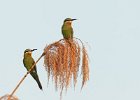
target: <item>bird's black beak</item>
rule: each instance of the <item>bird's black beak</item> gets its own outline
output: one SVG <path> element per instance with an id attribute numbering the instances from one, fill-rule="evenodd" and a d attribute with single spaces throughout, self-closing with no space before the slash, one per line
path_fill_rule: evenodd
<path id="1" fill-rule="evenodd" d="M 32 52 L 36 50 L 38 49 L 33 49 L 31 50 Z"/>
<path id="2" fill-rule="evenodd" d="M 72 19 L 72 21 L 76 20 L 78 19 Z"/>

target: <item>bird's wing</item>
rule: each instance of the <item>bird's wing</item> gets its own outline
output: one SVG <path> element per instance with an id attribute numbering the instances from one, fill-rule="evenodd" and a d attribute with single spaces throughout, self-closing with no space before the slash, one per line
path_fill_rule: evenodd
<path id="1" fill-rule="evenodd" d="M 71 28 L 71 38 L 73 38 L 73 28 Z"/>
<path id="2" fill-rule="evenodd" d="M 28 70 L 30 69 L 29 65 L 26 59 L 23 59 L 23 63 L 25 68 Z"/>
<path id="3" fill-rule="evenodd" d="M 37 73 L 36 65 L 35 64 L 34 71 Z M 32 66 L 35 62 L 34 59 L 32 59 L 33 61 Z"/>
<path id="4" fill-rule="evenodd" d="M 23 59 L 23 63 L 26 69 L 28 70 L 32 67 L 35 62 L 33 58 L 25 58 L 27 59 Z M 33 70 L 33 71 L 37 72 L 36 68 L 36 64 Z"/>

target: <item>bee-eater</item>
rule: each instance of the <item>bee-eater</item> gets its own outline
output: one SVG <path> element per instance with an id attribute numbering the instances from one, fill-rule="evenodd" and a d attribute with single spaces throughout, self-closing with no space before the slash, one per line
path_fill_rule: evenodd
<path id="1" fill-rule="evenodd" d="M 33 65 L 35 62 L 33 58 L 32 57 L 32 52 L 35 50 L 38 50 L 36 49 L 32 49 L 34 50 L 29 49 L 26 49 L 24 52 L 24 54 L 23 63 L 25 67 L 27 70 L 28 72 L 29 70 Z M 35 79 L 40 89 L 42 90 L 42 86 L 39 80 L 39 78 L 37 72 L 36 65 L 33 70 L 30 72 L 31 76 Z"/>
<path id="2" fill-rule="evenodd" d="M 73 23 L 71 22 L 77 19 L 66 18 L 63 23 L 62 28 L 62 34 L 65 40 L 66 39 L 73 39 L 73 29 L 71 24 Z"/>

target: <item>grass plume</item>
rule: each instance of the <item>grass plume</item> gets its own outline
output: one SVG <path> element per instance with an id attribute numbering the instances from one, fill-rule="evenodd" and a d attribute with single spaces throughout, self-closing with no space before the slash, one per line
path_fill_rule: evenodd
<path id="1" fill-rule="evenodd" d="M 8 99 L 10 95 L 7 94 L 1 97 L 0 96 L 0 100 L 8 100 Z M 9 100 L 20 100 L 15 96 L 11 96 Z"/>
<path id="2" fill-rule="evenodd" d="M 46 47 L 45 46 L 44 53 L 45 51 L 44 61 L 44 65 L 47 71 L 48 75 L 48 83 L 51 76 L 55 83 L 55 85 L 56 91 L 59 87 L 61 89 L 61 93 L 65 87 L 66 91 L 69 86 L 72 79 L 73 81 L 74 88 L 76 86 L 79 69 L 80 65 L 82 69 L 81 72 L 83 78 L 82 79 L 82 86 L 80 87 L 83 87 L 88 79 L 89 79 L 89 72 L 88 55 L 86 49 L 84 45 L 80 39 L 74 38 L 73 40 L 68 40 L 62 39 L 51 44 Z M 81 64 L 79 63 L 82 62 Z M 80 40 L 80 43 L 79 41 Z"/>

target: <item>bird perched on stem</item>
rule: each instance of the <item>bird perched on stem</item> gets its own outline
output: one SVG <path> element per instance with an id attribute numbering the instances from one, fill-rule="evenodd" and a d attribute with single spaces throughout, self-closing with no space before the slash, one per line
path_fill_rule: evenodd
<path id="1" fill-rule="evenodd" d="M 24 56 L 23 63 L 25 67 L 27 70 L 28 72 L 32 66 L 33 66 L 35 62 L 33 58 L 32 57 L 32 52 L 38 49 L 32 49 L 34 50 L 28 49 L 27 48 L 24 52 Z M 40 89 L 42 90 L 42 86 L 39 79 L 37 72 L 36 65 L 33 70 L 30 72 L 31 76 L 35 79 Z"/>
<path id="2" fill-rule="evenodd" d="M 77 19 L 66 18 L 63 23 L 62 28 L 62 34 L 65 40 L 66 39 L 73 39 L 73 29 L 71 23 L 72 25 L 72 21 L 77 20 Z"/>

